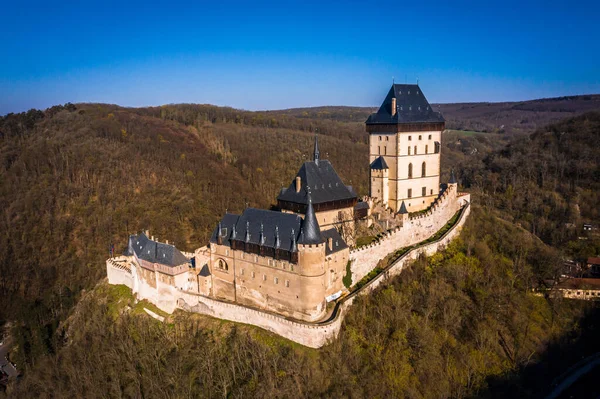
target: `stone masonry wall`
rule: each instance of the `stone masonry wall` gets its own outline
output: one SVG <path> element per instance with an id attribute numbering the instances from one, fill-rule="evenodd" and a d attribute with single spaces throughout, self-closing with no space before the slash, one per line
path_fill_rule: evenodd
<path id="1" fill-rule="evenodd" d="M 171 313 L 177 308 L 236 322 L 254 325 L 275 333 L 293 341 L 312 348 L 320 348 L 338 335 L 346 312 L 358 296 L 368 294 L 391 278 L 401 273 L 405 266 L 422 254 L 429 256 L 440 250 L 444 249 L 460 232 L 470 212 L 470 204 L 466 198 L 459 218 L 455 225 L 438 240 L 418 247 L 408 252 L 387 268 L 383 272 L 360 289 L 340 300 L 329 320 L 322 322 L 303 322 L 291 320 L 279 315 L 224 301 L 214 299 L 195 293 L 162 284 L 158 289 L 151 287 L 137 277 L 137 273 L 132 269 L 131 273 L 133 281 L 134 291 L 138 288 L 137 294 L 139 299 L 146 299 L 153 303 L 162 310 Z M 113 275 L 113 281 L 117 284 L 119 274 L 115 269 L 125 270 L 121 266 L 110 259 L 106 264 L 110 280 Z M 384 255 L 399 248 L 393 248 Z M 123 282 L 127 282 L 126 276 Z"/>
<path id="2" fill-rule="evenodd" d="M 352 284 L 356 283 L 376 267 L 378 262 L 389 254 L 399 249 L 416 244 L 430 237 L 440 230 L 455 213 L 470 200 L 469 194 L 458 194 L 456 185 L 451 184 L 427 213 L 411 217 L 400 227 L 388 232 L 385 237 L 367 246 L 352 250 L 350 254 L 352 277 Z"/>
<path id="3" fill-rule="evenodd" d="M 184 310 L 207 315 L 231 321 L 254 325 L 275 333 L 293 341 L 312 348 L 319 348 L 338 336 L 345 313 L 358 296 L 368 294 L 391 278 L 401 273 L 405 266 L 422 254 L 429 256 L 446 247 L 460 232 L 470 212 L 470 205 L 468 202 L 463 209 L 458 222 L 442 237 L 437 241 L 415 248 L 404 255 L 382 273 L 360 289 L 340 301 L 333 315 L 328 321 L 314 323 L 293 321 L 279 315 L 258 310 L 232 303 L 216 300 L 193 293 L 183 292 L 179 293 L 178 307 Z"/>

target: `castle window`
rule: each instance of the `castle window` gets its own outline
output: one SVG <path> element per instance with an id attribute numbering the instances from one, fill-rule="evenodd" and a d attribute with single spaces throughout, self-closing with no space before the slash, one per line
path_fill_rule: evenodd
<path id="1" fill-rule="evenodd" d="M 267 279 L 267 277 L 264 273 L 263 275 L 263 281 L 266 281 Z"/>
<path id="2" fill-rule="evenodd" d="M 387 155 L 387 147 L 384 146 L 384 155 Z"/>
<path id="3" fill-rule="evenodd" d="M 383 140 L 382 139 L 382 136 L 379 136 L 379 141 Z"/>
<path id="4" fill-rule="evenodd" d="M 422 196 L 426 196 L 426 187 L 422 187 Z"/>
<path id="5" fill-rule="evenodd" d="M 440 151 L 440 148 L 441 146 L 439 142 L 435 142 L 435 148 L 434 152 L 437 153 L 441 152 Z"/>
<path id="6" fill-rule="evenodd" d="M 288 288 L 289 288 L 289 284 L 290 286 L 289 281 L 290 280 L 286 280 L 285 282 L 285 286 Z"/>
<path id="7" fill-rule="evenodd" d="M 428 145 L 425 145 L 425 154 L 429 153 L 428 152 Z"/>
<path id="8" fill-rule="evenodd" d="M 426 164 L 424 161 L 422 164 L 422 177 L 425 177 L 426 175 Z"/>
<path id="9" fill-rule="evenodd" d="M 244 273 L 244 269 L 240 269 L 240 273 L 243 277 Z"/>
<path id="10" fill-rule="evenodd" d="M 428 138 L 430 141 L 432 139 L 432 135 L 429 135 Z"/>
<path id="11" fill-rule="evenodd" d="M 412 140 L 412 136 L 408 136 L 408 140 L 411 141 Z"/>
<path id="12" fill-rule="evenodd" d="M 254 280 L 255 276 L 255 272 L 253 270 L 251 273 L 251 276 Z"/>
<path id="13" fill-rule="evenodd" d="M 417 155 L 417 147 L 415 144 L 414 149 L 414 155 Z"/>
<path id="14" fill-rule="evenodd" d="M 430 190 L 430 195 L 433 195 L 433 189 Z"/>
<path id="15" fill-rule="evenodd" d="M 378 155 L 380 155 L 381 154 L 380 147 L 379 145 L 378 147 Z"/>
<path id="16" fill-rule="evenodd" d="M 389 141 L 389 137 L 386 136 L 386 141 Z"/>
<path id="17" fill-rule="evenodd" d="M 258 263 L 258 256 L 255 256 L 254 259 L 255 263 Z"/>
<path id="18" fill-rule="evenodd" d="M 226 256 L 229 256 L 229 251 L 230 250 L 226 249 Z"/>
<path id="19" fill-rule="evenodd" d="M 227 271 L 228 270 L 228 266 L 226 262 L 222 259 L 219 259 L 217 262 L 217 267 L 221 270 Z"/>
<path id="20" fill-rule="evenodd" d="M 408 150 L 408 155 L 411 155 L 411 148 L 409 145 Z"/>
<path id="21" fill-rule="evenodd" d="M 292 265 L 290 265 L 290 269 L 293 273 L 294 269 L 294 266 Z"/>
<path id="22" fill-rule="evenodd" d="M 409 163 L 408 168 L 408 177 L 410 180 L 413 176 L 413 167 L 412 163 Z"/>
<path id="23" fill-rule="evenodd" d="M 276 276 L 274 279 L 274 283 L 277 284 L 278 284 L 278 279 Z"/>
<path id="24" fill-rule="evenodd" d="M 418 138 L 420 140 L 422 140 L 422 135 L 419 135 Z"/>
<path id="25" fill-rule="evenodd" d="M 412 198 L 412 189 L 408 189 L 407 196 L 408 198 Z"/>

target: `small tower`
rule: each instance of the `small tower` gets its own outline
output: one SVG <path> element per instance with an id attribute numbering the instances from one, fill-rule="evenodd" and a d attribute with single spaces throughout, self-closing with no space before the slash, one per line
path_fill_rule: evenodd
<path id="1" fill-rule="evenodd" d="M 407 209 L 404 201 L 402 201 L 399 212 L 397 213 L 399 213 L 401 217 L 402 225 L 404 226 L 405 223 L 408 222 L 409 218 L 409 213 Z"/>

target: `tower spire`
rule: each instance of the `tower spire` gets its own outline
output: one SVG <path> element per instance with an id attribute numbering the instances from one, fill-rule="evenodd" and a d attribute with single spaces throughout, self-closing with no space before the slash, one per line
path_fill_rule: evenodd
<path id="1" fill-rule="evenodd" d="M 307 208 L 304 219 L 302 223 L 301 237 L 299 241 L 300 244 L 319 244 L 323 242 L 323 240 L 316 216 L 313 208 L 311 195 L 309 186 L 307 188 Z"/>
<path id="2" fill-rule="evenodd" d="M 320 154 L 318 146 L 318 137 L 316 132 L 315 134 L 314 153 L 314 161 L 317 166 L 318 166 L 319 162 Z"/>

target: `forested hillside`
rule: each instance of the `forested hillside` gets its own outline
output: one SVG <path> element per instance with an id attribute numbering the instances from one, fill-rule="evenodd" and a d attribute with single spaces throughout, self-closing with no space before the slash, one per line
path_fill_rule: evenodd
<path id="1" fill-rule="evenodd" d="M 177 396 L 356 397 L 464 397 L 484 392 L 489 381 L 535 361 L 549 342 L 576 328 L 576 320 L 588 311 L 587 305 L 549 300 L 528 294 L 531 287 L 560 273 L 561 255 L 584 257 L 600 250 L 598 240 L 576 240 L 581 222 L 599 222 L 598 204 L 600 114 L 591 113 L 537 130 L 533 135 L 504 144 L 503 135 L 444 135 L 443 182 L 454 167 L 462 185 L 473 193 L 474 211 L 462 238 L 443 253 L 417 262 L 410 270 L 352 308 L 339 340 L 319 351 L 302 348 L 254 328 L 183 314 L 163 325 L 135 311 L 135 304 L 125 293 L 98 283 L 105 275 L 104 262 L 112 242 L 122 251 L 128 234 L 145 228 L 189 251 L 203 244 L 224 209 L 240 212 L 246 204 L 267 208 L 311 152 L 315 131 L 320 133 L 321 154 L 329 158 L 343 179 L 365 195 L 368 187 L 368 155 L 363 124 L 340 116 L 255 113 L 202 105 L 177 105 L 134 109 L 102 104 L 72 104 L 0 118 L 0 298 L 11 298 L 0 306 L 0 322 L 14 321 L 13 335 L 18 345 L 13 358 L 25 371 L 23 380 L 8 387 L 11 397 Z"/>

